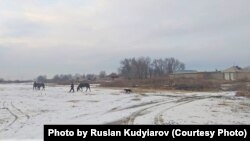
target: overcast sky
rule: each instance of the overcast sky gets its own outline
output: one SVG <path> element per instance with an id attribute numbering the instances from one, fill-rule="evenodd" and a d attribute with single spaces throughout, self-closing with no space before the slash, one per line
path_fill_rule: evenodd
<path id="1" fill-rule="evenodd" d="M 106 72 L 116 72 L 119 65 L 120 60 L 126 57 L 133 57 L 148 56 L 152 58 L 157 58 L 174 57 L 185 63 L 187 69 L 206 70 L 224 69 L 233 65 L 239 65 L 243 67 L 250 65 L 250 0 L 0 0 L 0 78 L 9 79 L 32 79 L 41 74 L 50 77 L 56 74 L 81 73 L 98 73 L 102 70 L 106 70 Z"/>

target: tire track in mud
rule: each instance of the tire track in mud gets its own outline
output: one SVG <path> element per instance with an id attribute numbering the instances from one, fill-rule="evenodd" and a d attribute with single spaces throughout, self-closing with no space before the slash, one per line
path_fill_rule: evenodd
<path id="1" fill-rule="evenodd" d="M 144 108 L 133 113 L 129 116 L 125 118 L 123 118 L 119 120 L 113 122 L 109 122 L 105 124 L 132 124 L 134 121 L 136 117 L 143 115 L 144 114 L 140 114 L 147 110 L 151 108 L 153 108 L 163 104 L 174 102 L 178 101 L 176 100 L 165 101 L 166 99 L 163 100 L 157 100 L 149 102 L 147 102 L 136 105 L 121 109 L 115 111 L 120 111 L 129 109 L 134 108 L 142 107 L 143 106 L 152 105 L 152 106 Z"/>
<path id="2" fill-rule="evenodd" d="M 9 120 L 7 120 L 8 124 L 7 122 L 6 126 L 1 129 L 0 128 L 0 132 L 2 132 L 6 130 L 10 127 L 12 126 L 19 121 L 19 122 L 23 124 L 26 120 L 30 119 L 30 116 L 22 111 L 21 109 L 16 107 L 12 102 L 12 101 L 8 103 L 7 102 L 3 102 L 3 107 L 1 109 L 8 111 L 8 112 L 10 115 Z M 19 129 L 23 127 L 21 125 Z M 11 121 L 11 117 L 13 118 Z"/>
<path id="3" fill-rule="evenodd" d="M 150 101 L 141 103 L 135 105 L 127 106 L 129 107 L 119 108 L 125 105 L 124 104 L 120 104 L 120 105 L 115 107 L 108 111 L 107 112 L 107 113 L 112 112 L 120 111 L 130 109 L 144 106 L 158 103 L 163 102 L 167 102 L 165 101 L 170 99 L 169 98 L 178 98 L 181 96 L 167 95 L 153 95 L 156 96 L 160 96 L 165 98 L 164 99 L 163 98 Z M 124 101 L 124 99 L 128 99 L 133 100 L 135 98 L 139 98 L 137 97 L 128 97 L 124 98 L 120 98 L 116 100 L 116 102 L 120 101 Z M 150 96 L 145 94 L 144 94 L 144 96 Z M 164 97 L 166 97 L 168 98 L 166 98 Z"/>
<path id="4" fill-rule="evenodd" d="M 176 100 L 169 101 L 160 103 L 150 107 L 142 109 L 132 114 L 128 119 L 127 124 L 134 124 L 135 119 L 140 116 L 145 114 L 142 113 L 145 112 L 148 110 L 153 108 L 162 106 L 166 104 L 174 102 L 178 103 L 180 104 L 174 105 L 168 108 L 169 109 L 170 109 L 186 104 L 197 100 L 192 98 L 194 98 L 197 98 L 195 97 L 186 97 L 184 98 L 183 98 Z M 191 98 L 194 100 L 188 100 L 191 99 Z M 161 120 L 160 118 L 159 121 Z"/>
<path id="5" fill-rule="evenodd" d="M 123 104 L 119 104 L 121 105 L 116 105 L 118 106 L 114 107 L 113 108 L 108 110 L 107 112 L 103 113 L 103 110 L 102 112 L 90 113 L 79 113 L 71 117 L 71 119 L 76 119 L 84 116 L 88 116 L 94 114 L 99 114 L 100 116 L 106 113 L 112 112 L 117 110 L 118 109 L 122 106 L 123 106 Z M 131 97 L 129 96 L 125 97 L 120 97 L 114 100 L 107 100 L 108 102 L 106 103 L 115 102 L 120 103 L 120 102 L 131 99 Z M 113 95 L 118 95 L 119 97 L 119 94 L 115 94 Z"/>
<path id="6" fill-rule="evenodd" d="M 171 109 L 175 108 L 179 106 L 183 106 L 182 105 L 190 103 L 198 100 L 202 100 L 212 98 L 221 98 L 224 96 L 203 96 L 205 97 L 199 96 L 193 96 L 195 97 L 190 97 L 191 100 L 185 101 L 182 103 L 175 105 L 169 107 L 162 110 L 155 116 L 154 120 L 154 124 L 158 125 L 165 124 L 167 123 L 164 123 L 163 114 L 167 111 Z M 227 98 L 226 96 L 225 98 Z"/>
<path id="7" fill-rule="evenodd" d="M 166 112 L 166 111 L 177 107 L 180 106 L 190 103 L 194 101 L 197 101 L 199 99 L 194 99 L 196 100 L 191 100 L 184 102 L 181 103 L 176 105 L 171 106 L 159 112 L 154 118 L 154 124 L 159 125 L 160 124 L 164 124 L 163 113 Z"/>
<path id="8" fill-rule="evenodd" d="M 23 114 L 27 119 L 30 119 L 30 116 L 22 111 L 22 110 L 18 108 L 11 102 L 11 106 L 16 109 L 19 113 Z"/>
<path id="9" fill-rule="evenodd" d="M 134 105 L 128 106 L 129 107 L 120 108 L 120 107 L 125 105 L 123 104 L 122 104 L 118 106 L 113 108 L 106 113 L 113 112 L 119 111 L 126 110 L 130 109 L 144 106 L 149 105 L 150 105 L 162 102 L 167 102 L 164 100 L 168 100 L 166 99 L 157 99 L 157 100 L 145 102 Z"/>
<path id="10" fill-rule="evenodd" d="M 4 131 L 5 129 L 9 127 L 13 124 L 15 123 L 18 118 L 18 116 L 11 111 L 8 107 L 7 105 L 6 107 L 6 102 L 3 102 L 3 107 L 0 109 L 6 110 L 11 114 L 9 115 L 15 118 L 11 121 L 11 120 L 6 121 L 8 122 L 6 127 L 5 127 L 1 129 L 0 128 L 0 132 Z"/>
<path id="11" fill-rule="evenodd" d="M 153 108 L 160 106 L 162 106 L 169 103 L 179 103 L 167 108 L 168 110 L 185 104 L 198 100 L 202 99 L 201 97 L 195 96 L 193 97 L 185 97 L 180 99 L 167 101 L 160 101 L 156 103 L 150 103 L 154 105 L 141 109 L 133 113 L 129 116 L 113 122 L 105 123 L 108 124 L 134 124 L 135 119 L 140 116 L 145 115 L 146 111 Z M 158 116 L 154 118 L 154 123 L 162 123 L 164 122 L 162 118 L 159 118 L 162 116 L 159 114 L 156 115 Z M 141 105 L 144 106 L 145 106 L 145 104 Z"/>
<path id="12" fill-rule="evenodd" d="M 145 115 L 142 113 L 149 109 L 162 105 L 169 103 L 174 102 L 174 101 L 175 100 L 171 101 L 159 103 L 155 105 L 142 109 L 136 112 L 132 113 L 132 115 L 130 115 L 127 119 L 127 121 L 125 121 L 125 124 L 133 124 L 136 118 L 142 115 Z"/>

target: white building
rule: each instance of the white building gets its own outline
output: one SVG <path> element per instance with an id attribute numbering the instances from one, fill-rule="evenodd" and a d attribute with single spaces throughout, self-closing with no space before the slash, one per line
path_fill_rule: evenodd
<path id="1" fill-rule="evenodd" d="M 249 80 L 250 78 L 250 71 L 247 69 L 243 69 L 237 66 L 232 66 L 234 67 L 231 67 L 223 71 L 224 79 L 225 80 L 231 81 L 238 80 L 242 80 L 246 79 Z"/>

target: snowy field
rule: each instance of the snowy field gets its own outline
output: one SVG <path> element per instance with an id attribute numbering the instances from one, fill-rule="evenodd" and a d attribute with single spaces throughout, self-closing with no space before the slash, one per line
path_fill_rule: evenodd
<path id="1" fill-rule="evenodd" d="M 46 124 L 250 124 L 250 98 L 235 97 L 235 92 L 221 92 L 217 93 L 207 92 L 193 92 L 187 93 L 181 92 L 161 91 L 154 93 L 138 93 L 124 94 L 121 89 L 112 89 L 96 87 L 92 86 L 91 92 L 84 92 L 68 93 L 70 86 L 47 86 L 45 91 L 33 91 L 32 84 L 2 84 L 0 87 L 0 140 L 12 140 L 19 139 L 43 140 L 43 125 Z"/>

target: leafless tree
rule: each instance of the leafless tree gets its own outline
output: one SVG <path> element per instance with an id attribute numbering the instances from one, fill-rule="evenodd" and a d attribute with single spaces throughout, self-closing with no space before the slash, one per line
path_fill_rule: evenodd
<path id="1" fill-rule="evenodd" d="M 186 68 L 185 67 L 184 63 L 183 63 L 178 60 L 174 58 L 156 59 L 155 58 L 152 62 L 150 57 L 141 57 L 139 58 L 127 58 L 121 61 L 121 65 L 119 69 L 120 74 L 124 77 L 128 79 L 144 79 L 155 77 L 157 77 L 172 73 L 179 70 L 183 70 Z"/>
<path id="2" fill-rule="evenodd" d="M 47 78 L 47 76 L 45 75 L 39 75 L 36 79 L 37 82 L 46 82 Z"/>
<path id="3" fill-rule="evenodd" d="M 103 79 L 104 78 L 106 77 L 106 72 L 105 71 L 101 71 L 99 74 L 99 78 Z"/>
<path id="4" fill-rule="evenodd" d="M 119 77 L 120 76 L 115 73 L 110 73 L 112 74 L 108 75 L 111 79 L 112 77 L 112 81 L 113 80 Z"/>

